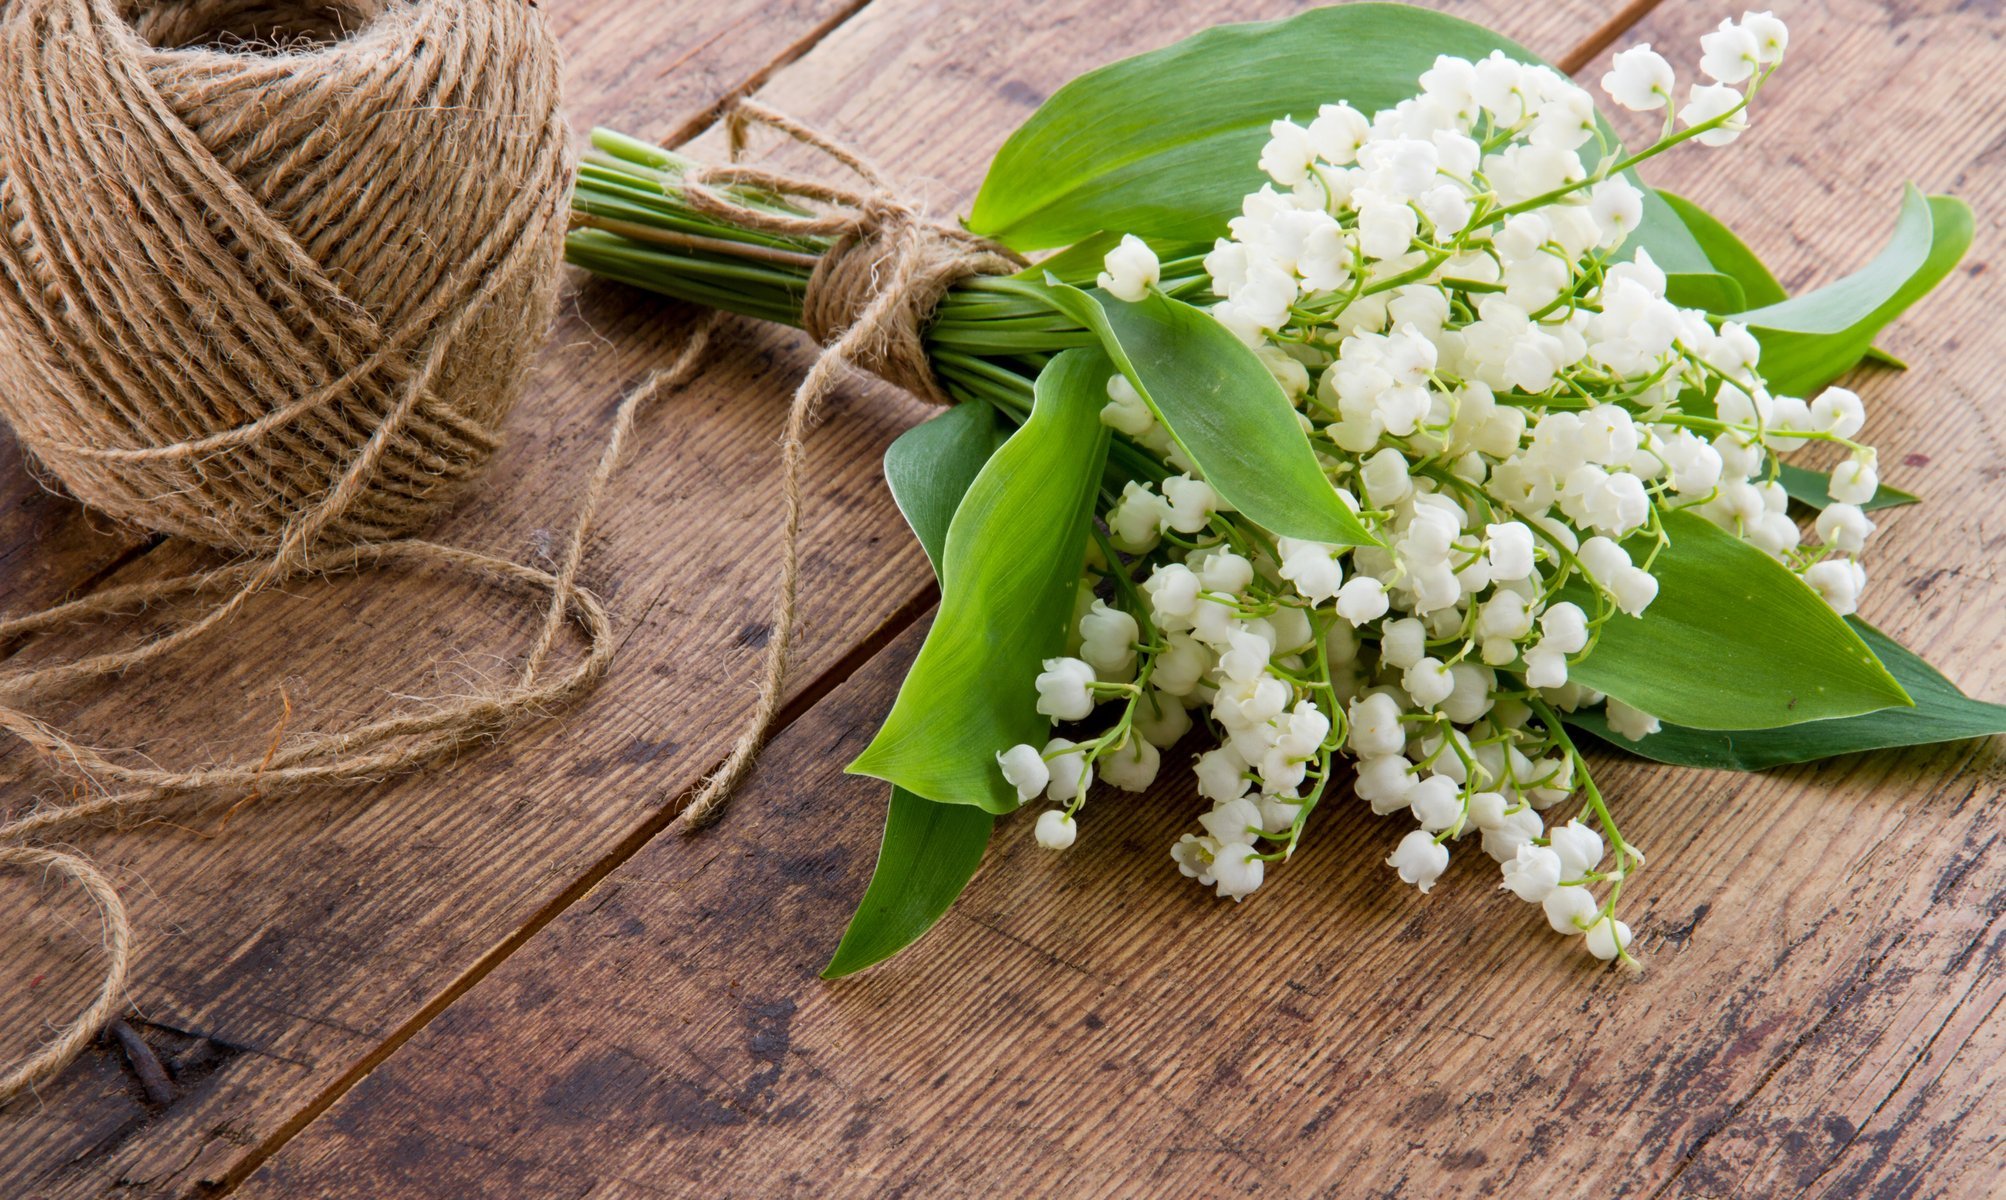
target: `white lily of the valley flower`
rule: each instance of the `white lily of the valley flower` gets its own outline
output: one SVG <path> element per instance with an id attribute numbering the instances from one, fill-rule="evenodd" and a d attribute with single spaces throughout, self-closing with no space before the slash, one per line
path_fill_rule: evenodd
<path id="1" fill-rule="evenodd" d="M 1038 749 L 1027 744 L 1019 744 L 996 754 L 999 767 L 1006 781 L 1016 789 L 1020 802 L 1029 801 L 1044 791 L 1051 780 L 1049 769 Z"/>
<path id="2" fill-rule="evenodd" d="M 1670 102 L 1676 80 L 1672 65 L 1645 43 L 1614 55 L 1611 70 L 1601 78 L 1601 86 L 1618 104 L 1630 110 L 1642 112 L 1664 107 Z"/>
<path id="3" fill-rule="evenodd" d="M 1056 720 L 1070 721 L 1084 719 L 1094 710 L 1095 702 L 1091 687 L 1098 677 L 1094 667 L 1081 659 L 1064 657 L 1044 660 L 1043 670 L 1036 680 L 1038 696 L 1037 712 Z"/>
<path id="4" fill-rule="evenodd" d="M 1160 282 L 1161 269 L 1158 258 L 1146 243 L 1133 235 L 1124 235 L 1118 245 L 1104 256 L 1104 270 L 1097 276 L 1096 285 L 1118 299 L 1130 302 L 1139 302 Z"/>
<path id="5" fill-rule="evenodd" d="M 1405 836 L 1387 860 L 1387 865 L 1394 868 L 1403 882 L 1413 885 L 1423 893 L 1429 892 L 1447 867 L 1450 856 L 1447 847 L 1437 842 L 1434 836 L 1423 830 L 1413 830 Z"/>
<path id="6" fill-rule="evenodd" d="M 1077 825 L 1070 813 L 1063 809 L 1049 809 L 1040 814 L 1035 823 L 1034 834 L 1036 840 L 1041 847 L 1053 850 L 1064 850 L 1073 845 L 1077 836 Z"/>

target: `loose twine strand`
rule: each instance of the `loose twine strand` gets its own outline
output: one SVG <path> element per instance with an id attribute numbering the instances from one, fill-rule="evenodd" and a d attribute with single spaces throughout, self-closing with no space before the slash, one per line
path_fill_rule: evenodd
<path id="1" fill-rule="evenodd" d="M 603 674 L 614 644 L 604 605 L 576 579 L 596 514 L 643 406 L 693 373 L 712 328 L 706 323 L 671 364 L 624 397 L 554 570 L 396 534 L 435 513 L 494 447 L 498 421 L 550 316 L 570 173 L 569 129 L 559 109 L 556 45 L 538 16 L 515 0 L 461 4 L 345 0 L 326 9 L 373 22 L 324 52 L 250 54 L 156 48 L 111 0 L 18 0 L 0 15 L 0 344 L 0 407 L 32 452 L 84 499 L 142 524 L 261 554 L 227 566 L 115 587 L 0 623 L 0 643 L 174 599 L 213 600 L 197 618 L 137 647 L 0 672 L 0 729 L 86 785 L 70 798 L 0 823 L 0 865 L 65 875 L 81 887 L 103 923 L 104 978 L 94 1000 L 33 1054 L 0 1075 L 0 1102 L 53 1076 L 89 1043 L 122 1002 L 131 962 L 132 924 L 114 886 L 84 855 L 32 842 L 91 819 L 125 819 L 168 797 L 221 788 L 277 796 L 315 785 L 363 783 L 432 760 L 573 698 Z M 524 597 L 547 596 L 534 639 L 514 679 L 471 697 L 273 744 L 262 757 L 176 771 L 97 751 L 31 712 L 29 703 L 55 688 L 114 677 L 193 642 L 240 613 L 255 596 L 298 579 L 347 574 L 394 565 L 466 569 Z M 240 0 L 137 7 L 133 20 L 157 33 L 245 19 Z M 379 219 L 393 230 L 446 220 L 446 237 L 385 247 Z M 585 639 L 576 661 L 552 667 L 568 623 Z M 467 155 L 493 150 L 477 171 L 437 152 L 446 140 Z"/>
<path id="2" fill-rule="evenodd" d="M 124 784 L 124 788 L 44 809 L 0 825 L 0 863 L 63 872 L 79 883 L 98 910 L 105 932 L 105 976 L 96 999 L 49 1042 L 0 1078 L 0 1102 L 53 1076 L 93 1040 L 120 1005 L 131 961 L 132 924 L 116 890 L 100 870 L 83 856 L 43 846 L 20 845 L 24 839 L 100 816 L 128 814 L 170 795 L 224 788 L 256 788 L 271 797 L 318 785 L 362 783 L 424 763 L 503 728 L 519 717 L 547 710 L 575 697 L 604 673 L 614 646 L 610 622 L 600 600 L 576 581 L 599 508 L 643 410 L 657 397 L 688 382 L 705 353 L 718 320 L 714 314 L 699 326 L 669 366 L 653 373 L 621 401 L 601 455 L 581 494 L 574 523 L 553 573 L 482 553 L 417 539 L 342 550 L 311 560 L 316 573 L 332 575 L 400 561 L 467 567 L 515 588 L 550 595 L 536 639 L 514 682 L 489 694 L 454 701 L 427 712 L 392 716 L 330 734 L 312 736 L 268 749 L 260 759 L 180 772 L 113 763 L 9 703 L 0 703 L 0 726 L 75 771 Z M 108 613 L 135 603 L 234 587 L 231 597 L 186 629 L 210 625 L 255 593 L 265 562 L 121 587 L 0 626 L 0 639 L 59 623 L 58 614 Z M 96 662 L 98 675 L 111 674 L 157 657 L 176 641 L 178 633 L 130 651 L 35 672 L 0 675 L 0 695 L 12 697 L 20 680 Z M 567 621 L 577 621 L 587 641 L 587 651 L 567 670 L 548 677 L 545 672 Z"/>
<path id="3" fill-rule="evenodd" d="M 683 176 L 684 193 L 691 207 L 744 228 L 788 236 L 833 236 L 836 240 L 812 273 L 803 300 L 803 328 L 824 347 L 793 393 L 782 438 L 782 495 L 781 562 L 755 706 L 727 757 L 701 784 L 677 820 L 686 835 L 715 821 L 756 758 L 780 711 L 797 618 L 805 441 L 819 405 L 851 367 L 865 369 L 937 405 L 952 404 L 927 358 L 922 334 L 939 302 L 957 281 L 978 274 L 1012 274 L 1025 264 L 1005 249 L 956 227 L 935 223 L 896 193 L 883 174 L 859 153 L 777 111 L 741 98 L 724 110 L 732 164 L 696 167 Z M 769 128 L 828 157 L 865 182 L 862 190 L 741 163 L 753 126 Z M 796 214 L 750 205 L 724 189 L 732 187 L 818 206 L 822 211 Z"/>

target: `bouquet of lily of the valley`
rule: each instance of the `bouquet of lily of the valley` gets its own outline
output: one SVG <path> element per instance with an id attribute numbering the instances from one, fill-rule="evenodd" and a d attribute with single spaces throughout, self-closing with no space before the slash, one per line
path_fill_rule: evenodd
<path id="1" fill-rule="evenodd" d="M 895 442 L 885 476 L 941 577 L 939 612 L 882 730 L 851 768 L 895 785 L 877 873 L 829 971 L 859 970 L 912 942 L 944 911 L 975 870 L 995 817 L 1034 805 L 1036 841 L 1057 851 L 1111 827 L 1165 769 L 1192 771 L 1205 805 L 1165 864 L 1237 901 L 1272 880 L 1332 796 L 1410 823 L 1386 865 L 1425 894 L 1463 845 L 1496 859 L 1502 883 L 1599 959 L 1631 961 L 1619 897 L 1646 857 L 1624 836 L 1579 747 L 1584 734 L 1660 762 L 1751 770 L 1855 751 L 1984 735 L 2006 729 L 2006 709 L 1967 698 L 1913 654 L 1857 619 L 1877 510 L 1915 499 L 1882 483 L 1860 398 L 1830 382 L 1871 354 L 1874 335 L 1946 274 L 1969 245 L 1971 216 L 1959 201 L 1907 192 L 1887 249 L 1853 276 L 1790 298 L 1744 244 L 1695 204 L 1642 185 L 1631 168 L 1688 141 L 1697 155 L 1734 142 L 1785 51 L 1785 25 L 1759 12 L 1704 36 L 1694 85 L 1648 45 L 1617 53 L 1600 86 L 1618 106 L 1664 117 L 1659 138 L 1636 151 L 1618 145 L 1588 92 L 1496 34 L 1425 10 L 1358 4 L 1211 32 L 1083 76 L 1058 92 L 1003 146 L 964 226 L 1022 254 L 1059 251 L 1015 274 L 963 278 L 936 304 L 923 334 L 928 364 L 953 407 Z M 688 202 L 690 160 L 602 130 L 579 176 L 571 261 L 611 277 L 715 307 L 799 325 L 803 291 L 832 238 L 748 228 Z M 813 213 L 814 204 L 744 184 L 737 203 L 779 213 Z M 1545 814 L 1579 794 L 1586 805 L 1565 823 Z"/>

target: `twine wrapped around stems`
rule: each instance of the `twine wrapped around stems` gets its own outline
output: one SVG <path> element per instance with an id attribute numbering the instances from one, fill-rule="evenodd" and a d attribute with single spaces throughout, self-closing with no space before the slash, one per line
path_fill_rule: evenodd
<path id="1" fill-rule="evenodd" d="M 782 441 L 783 512 L 781 565 L 755 707 L 725 761 L 703 781 L 678 820 L 687 833 L 713 821 L 754 761 L 779 712 L 796 619 L 800 564 L 801 481 L 806 461 L 805 439 L 819 405 L 850 366 L 866 370 L 936 405 L 952 404 L 930 364 L 921 338 L 938 303 L 956 282 L 977 274 L 1013 274 L 1026 264 L 1006 249 L 952 225 L 934 222 L 892 188 L 885 175 L 856 152 L 770 108 L 740 98 L 724 111 L 733 164 L 697 167 L 682 177 L 690 206 L 748 229 L 783 235 L 835 236 L 836 241 L 817 263 L 803 298 L 803 326 L 824 348 L 798 386 L 791 400 Z M 755 126 L 769 128 L 828 157 L 858 177 L 866 186 L 860 189 L 741 163 L 748 132 Z M 798 215 L 744 203 L 723 189 L 736 187 L 821 210 Z"/>

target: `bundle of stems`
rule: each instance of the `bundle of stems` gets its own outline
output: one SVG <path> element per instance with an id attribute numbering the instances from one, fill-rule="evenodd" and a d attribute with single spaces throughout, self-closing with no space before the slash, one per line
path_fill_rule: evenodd
<path id="1" fill-rule="evenodd" d="M 604 128 L 593 131 L 574 192 L 572 230 L 566 244 L 567 261 L 601 276 L 698 305 L 799 328 L 808 280 L 834 240 L 825 236 L 787 236 L 744 228 L 691 205 L 684 196 L 683 177 L 698 161 Z M 1016 425 L 1031 412 L 1034 379 L 1052 357 L 1067 348 L 1098 345 L 1096 335 L 1053 307 L 1037 281 L 1045 268 L 1035 266 L 1024 276 L 975 275 L 959 281 L 942 300 L 922 339 L 938 378 L 954 401 L 985 403 Z M 1165 260 L 1160 292 L 1194 302 L 1211 297 L 1200 254 Z M 1167 469 L 1146 451 L 1117 437 L 1110 454 L 1128 478 L 1161 479 Z M 739 203 L 779 213 L 803 215 L 805 211 L 777 196 L 737 187 L 726 189 Z"/>

